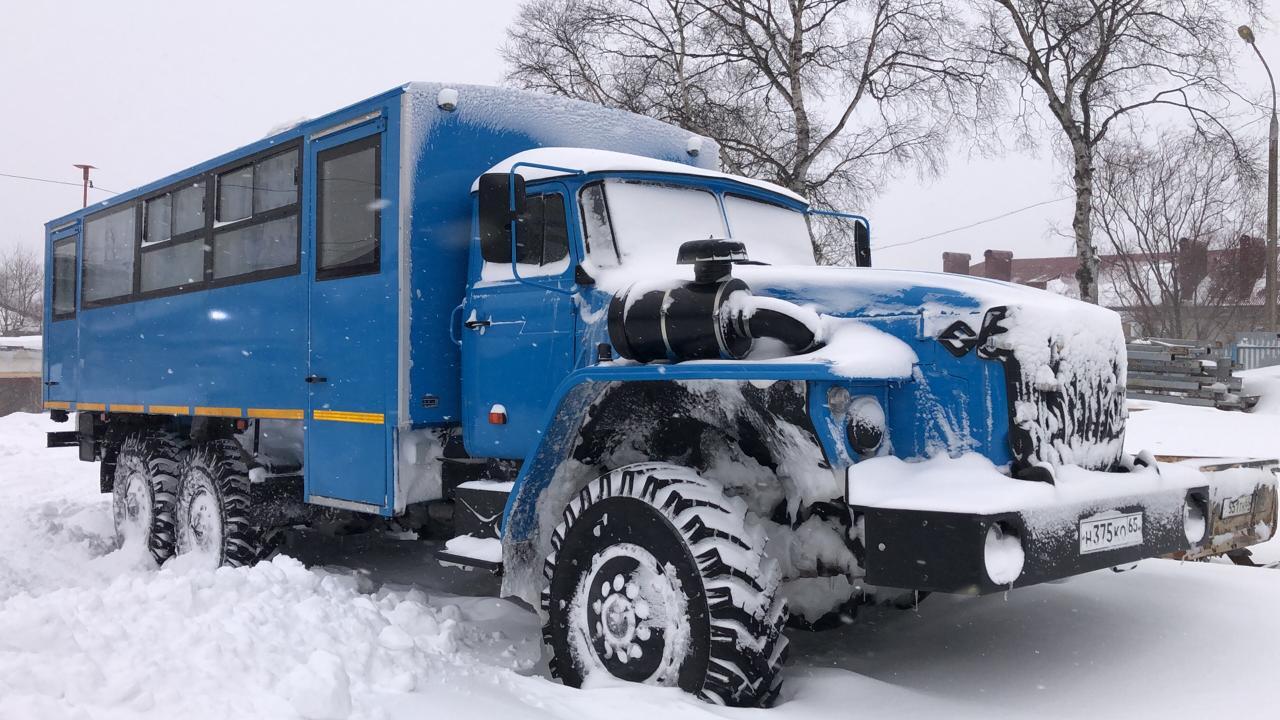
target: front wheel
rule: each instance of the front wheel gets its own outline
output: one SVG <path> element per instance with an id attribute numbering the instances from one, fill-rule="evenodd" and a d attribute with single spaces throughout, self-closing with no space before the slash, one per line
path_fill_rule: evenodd
<path id="1" fill-rule="evenodd" d="M 720 488 L 687 468 L 662 464 L 630 465 L 602 476 L 577 495 L 551 539 L 553 550 L 545 565 L 549 582 L 541 601 L 547 619 L 543 636 L 552 651 L 551 671 L 571 686 L 580 686 L 587 675 L 599 671 L 627 681 L 680 688 L 715 703 L 737 706 L 768 705 L 777 695 L 787 640 L 780 633 L 786 619 L 785 601 L 778 595 L 779 573 L 775 563 L 764 556 L 765 530 L 747 511 L 744 501 L 726 497 Z"/>

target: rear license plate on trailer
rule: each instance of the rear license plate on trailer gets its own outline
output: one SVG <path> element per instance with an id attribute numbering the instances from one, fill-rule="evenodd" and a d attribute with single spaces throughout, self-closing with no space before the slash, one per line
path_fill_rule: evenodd
<path id="1" fill-rule="evenodd" d="M 1251 493 L 1233 498 L 1224 499 L 1221 516 L 1224 519 L 1241 515 L 1251 514 L 1253 511 L 1253 494 Z"/>
<path id="2" fill-rule="evenodd" d="M 1142 544 L 1143 516 L 1141 512 L 1094 520 L 1083 520 L 1079 522 L 1079 551 L 1081 555 L 1102 551 L 1138 545 Z"/>

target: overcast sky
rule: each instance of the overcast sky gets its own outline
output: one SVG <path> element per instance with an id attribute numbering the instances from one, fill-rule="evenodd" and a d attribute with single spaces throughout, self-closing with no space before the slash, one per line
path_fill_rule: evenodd
<path id="1" fill-rule="evenodd" d="M 76 163 L 93 163 L 95 184 L 109 190 L 124 191 L 262 137 L 274 126 L 295 118 L 318 115 L 413 79 L 495 84 L 501 81 L 504 67 L 497 51 L 518 3 L 514 0 L 470 2 L 251 2 L 222 0 L 215 2 L 4 2 L 0 8 L 0 124 L 0 172 L 78 182 Z M 874 247 L 908 241 L 1069 194 L 1058 166 L 1046 147 L 1037 154 L 1011 153 L 999 158 L 974 158 L 957 146 L 943 178 L 923 180 L 909 173 L 892 183 L 863 211 L 872 218 Z M 979 227 L 877 253 L 875 265 L 940 270 L 942 250 L 970 252 L 978 259 L 985 248 L 1011 249 L 1020 257 L 1069 254 L 1071 244 L 1051 229 L 1069 230 L 1070 201 L 1049 204 Z M 18 244 L 40 248 L 44 222 L 79 207 L 80 188 L 0 177 L 0 250 Z M 1255 57 L 1241 55 L 1243 80 L 1255 93 L 1266 81 Z M 1268 27 L 1259 34 L 1262 50 L 1280 67 L 1280 45 Z M 110 196 L 91 190 L 90 202 Z"/>

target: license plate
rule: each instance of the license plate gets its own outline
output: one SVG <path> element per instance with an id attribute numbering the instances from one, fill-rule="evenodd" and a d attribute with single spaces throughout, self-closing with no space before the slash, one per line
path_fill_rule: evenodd
<path id="1" fill-rule="evenodd" d="M 1079 553 L 1086 554 L 1142 544 L 1143 514 L 1138 512 L 1106 518 L 1091 520 L 1082 520 L 1079 524 Z"/>
<path id="2" fill-rule="evenodd" d="M 1251 514 L 1253 511 L 1253 493 L 1232 498 L 1228 498 L 1223 501 L 1222 515 L 1223 519 L 1241 515 Z"/>

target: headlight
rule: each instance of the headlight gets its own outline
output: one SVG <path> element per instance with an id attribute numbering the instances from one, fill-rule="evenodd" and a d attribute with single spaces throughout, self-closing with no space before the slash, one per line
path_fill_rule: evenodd
<path id="1" fill-rule="evenodd" d="M 875 398 L 868 396 L 858 396 L 849 402 L 847 427 L 846 431 L 849 443 L 859 455 L 867 455 L 877 450 L 884 440 L 885 428 L 885 414 L 880 404 Z"/>

